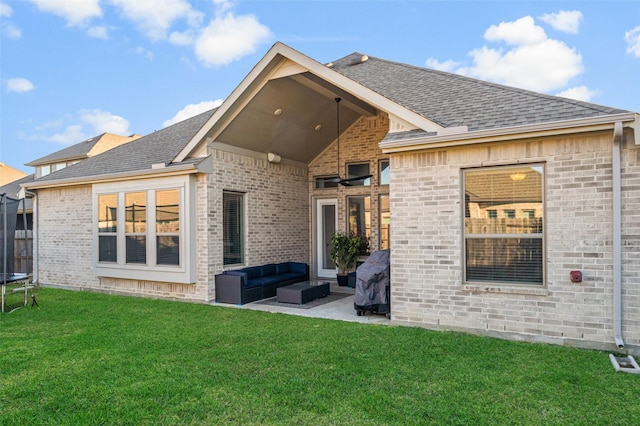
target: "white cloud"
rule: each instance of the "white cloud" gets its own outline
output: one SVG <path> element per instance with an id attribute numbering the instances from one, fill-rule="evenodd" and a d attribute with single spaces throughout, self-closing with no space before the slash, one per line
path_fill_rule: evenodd
<path id="1" fill-rule="evenodd" d="M 124 16 L 135 23 L 150 39 L 155 41 L 164 39 L 167 37 L 166 33 L 176 20 L 185 19 L 190 27 L 198 27 L 202 19 L 202 13 L 192 9 L 190 3 L 184 0 L 166 0 L 144 1 L 118 0 L 110 0 L 114 5 L 119 8 Z"/>
<path id="2" fill-rule="evenodd" d="M 566 11 L 562 10 L 557 13 L 550 13 L 540 16 L 540 19 L 552 26 L 556 30 L 572 34 L 577 34 L 579 31 L 579 26 L 583 16 L 580 11 Z"/>
<path id="3" fill-rule="evenodd" d="M 62 118 L 50 121 L 35 127 L 35 129 L 38 133 L 30 135 L 21 134 L 21 138 L 28 140 L 45 141 L 68 145 L 75 144 L 94 136 L 107 132 L 123 135 L 128 135 L 132 133 L 129 129 L 130 124 L 129 121 L 121 117 L 99 109 L 84 109 L 75 114 L 67 114 Z"/>
<path id="4" fill-rule="evenodd" d="M 8 78 L 6 85 L 7 91 L 11 92 L 20 93 L 25 93 L 31 91 L 35 89 L 35 87 L 32 82 L 27 79 L 23 78 Z"/>
<path id="5" fill-rule="evenodd" d="M 194 43 L 194 36 L 193 31 L 187 31 L 181 32 L 175 31 L 170 34 L 168 39 L 170 43 L 181 46 L 186 46 L 190 45 Z"/>
<path id="6" fill-rule="evenodd" d="M 442 71 L 451 72 L 462 65 L 462 63 L 452 60 L 448 60 L 441 62 L 434 58 L 428 58 L 425 63 L 429 67 L 438 70 Z"/>
<path id="7" fill-rule="evenodd" d="M 223 100 L 219 99 L 212 101 L 205 101 L 195 104 L 191 104 L 187 105 L 170 119 L 163 122 L 162 125 L 163 128 L 177 123 L 219 106 L 222 104 Z"/>
<path id="8" fill-rule="evenodd" d="M 1 23 L 2 27 L 2 33 L 9 38 L 13 39 L 17 39 L 21 38 L 22 34 L 20 29 L 13 24 L 5 21 Z M 13 13 L 12 9 L 7 3 L 0 2 L 0 17 L 7 18 L 11 17 Z"/>
<path id="9" fill-rule="evenodd" d="M 139 46 L 134 49 L 134 52 L 142 56 L 143 56 L 150 61 L 154 59 L 154 53 L 151 51 Z"/>
<path id="10" fill-rule="evenodd" d="M 85 123 L 90 124 L 93 128 L 96 134 L 107 132 L 123 135 L 130 134 L 129 127 L 129 121 L 119 116 L 97 109 L 85 110 L 80 111 L 80 120 Z"/>
<path id="11" fill-rule="evenodd" d="M 102 16 L 102 11 L 99 4 L 99 0 L 84 0 L 80 1 L 58 0 L 29 0 L 33 3 L 42 11 L 54 14 L 63 18 L 67 21 L 67 25 L 81 27 L 85 26 L 91 19 Z"/>
<path id="12" fill-rule="evenodd" d="M 109 38 L 108 35 L 108 31 L 107 27 L 103 26 L 93 26 L 87 29 L 87 34 L 92 37 L 105 40 Z"/>
<path id="13" fill-rule="evenodd" d="M 256 51 L 258 45 L 268 40 L 272 34 L 268 27 L 264 26 L 252 15 L 236 16 L 230 12 L 225 15 L 217 17 L 213 20 L 209 24 L 202 32 L 195 43 L 195 53 L 200 60 L 207 65 L 219 66 L 228 64 Z"/>
<path id="14" fill-rule="evenodd" d="M 545 40 L 547 37 L 543 29 L 535 24 L 532 17 L 527 16 L 512 22 L 502 22 L 498 25 L 493 25 L 486 30 L 484 36 L 487 41 L 503 41 L 510 45 L 525 45 L 539 43 Z"/>
<path id="15" fill-rule="evenodd" d="M 489 27 L 485 33 L 485 39 L 490 42 L 502 42 L 507 44 L 508 48 L 493 48 L 486 45 L 471 51 L 469 55 L 472 59 L 472 65 L 454 66 L 455 62 L 450 60 L 441 62 L 434 59 L 429 60 L 433 64 L 451 68 L 452 72 L 503 84 L 541 92 L 545 92 L 562 89 L 575 77 L 583 72 L 582 56 L 574 49 L 569 47 L 562 41 L 549 38 L 541 27 L 535 24 L 533 18 L 527 16 L 512 22 L 505 22 Z"/>
<path id="16" fill-rule="evenodd" d="M 12 39 L 20 39 L 22 35 L 21 30 L 17 27 L 11 23 L 3 23 L 2 26 L 2 30 L 3 34 Z"/>
<path id="17" fill-rule="evenodd" d="M 47 136 L 42 136 L 44 135 L 30 137 L 30 139 L 36 140 L 40 139 L 48 141 L 66 145 L 70 145 L 75 144 L 87 139 L 92 136 L 84 132 L 81 125 L 70 125 L 65 128 L 62 132 L 55 133 L 51 135 Z"/>
<path id="18" fill-rule="evenodd" d="M 600 93 L 596 90 L 592 90 L 585 86 L 577 86 L 565 90 L 556 94 L 556 96 L 559 96 L 585 102 L 591 102 L 592 97 Z"/>
<path id="19" fill-rule="evenodd" d="M 625 39 L 627 43 L 627 47 L 626 52 L 636 57 L 640 58 L 640 25 L 630 30 L 625 33 Z"/>
<path id="20" fill-rule="evenodd" d="M 11 17 L 13 12 L 11 7 L 7 4 L 3 2 L 0 2 L 0 17 Z"/>

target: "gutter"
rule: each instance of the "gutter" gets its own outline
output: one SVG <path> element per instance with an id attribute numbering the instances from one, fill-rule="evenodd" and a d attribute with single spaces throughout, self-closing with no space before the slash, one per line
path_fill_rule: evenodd
<path id="1" fill-rule="evenodd" d="M 384 154 L 455 146 L 502 141 L 506 141 L 525 138 L 548 136 L 575 133 L 577 128 L 582 128 L 586 131 L 611 130 L 616 122 L 627 123 L 627 125 L 633 127 L 638 125 L 637 116 L 634 112 L 624 113 L 560 121 L 556 121 L 516 126 L 465 132 L 462 126 L 460 132 L 446 133 L 439 132 L 436 136 L 425 136 L 412 139 L 406 139 L 394 141 L 382 142 L 379 145 Z M 635 142 L 640 145 L 640 139 Z"/>
<path id="2" fill-rule="evenodd" d="M 624 347 L 624 342 L 622 336 L 622 282 L 621 278 L 622 272 L 622 241 L 621 236 L 622 232 L 621 225 L 622 218 L 621 201 L 621 148 L 623 137 L 623 125 L 621 121 L 617 121 L 614 126 L 612 156 L 612 192 L 613 210 L 612 215 L 613 241 L 612 243 L 613 259 L 613 330 L 615 343 L 620 348 Z"/>

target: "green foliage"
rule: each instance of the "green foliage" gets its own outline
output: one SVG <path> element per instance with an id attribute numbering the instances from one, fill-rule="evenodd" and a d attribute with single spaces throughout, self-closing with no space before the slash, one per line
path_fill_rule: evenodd
<path id="1" fill-rule="evenodd" d="M 41 288 L 38 293 L 39 308 L 26 307 L 0 317 L 0 425 L 91 425 L 95 424 L 204 425 L 218 424 L 257 425 L 553 425 L 632 425 L 640 418 L 640 377 L 613 371 L 607 353 L 556 346 L 506 341 L 457 333 L 432 331 L 420 328 L 385 326 L 310 318 L 232 308 Z"/>
<path id="2" fill-rule="evenodd" d="M 362 244 L 362 238 L 358 235 L 353 233 L 349 235 L 339 232 L 333 234 L 330 243 L 330 256 L 340 273 L 347 273 L 355 266 Z"/>

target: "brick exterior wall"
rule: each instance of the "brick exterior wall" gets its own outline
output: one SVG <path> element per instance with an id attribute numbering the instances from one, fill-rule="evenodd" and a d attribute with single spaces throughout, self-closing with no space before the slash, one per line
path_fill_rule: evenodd
<path id="1" fill-rule="evenodd" d="M 36 264 L 39 284 L 46 286 L 51 286 L 75 289 L 92 288 L 99 285 L 99 279 L 92 274 L 93 267 L 92 262 L 93 257 L 92 236 L 92 190 L 90 185 L 42 190 L 38 191 L 35 220 L 37 229 L 35 241 L 37 257 Z"/>
<path id="2" fill-rule="evenodd" d="M 428 327 L 468 331 L 520 340 L 541 341 L 607 349 L 613 346 L 612 312 L 612 131 L 511 143 L 507 142 L 475 146 L 396 154 L 391 155 L 392 269 L 392 313 L 394 322 Z M 544 162 L 546 170 L 545 211 L 544 221 L 546 244 L 546 285 L 541 288 L 509 286 L 467 286 L 462 283 L 463 253 L 461 168 L 495 165 L 511 165 L 520 162 Z M 626 143 L 622 153 L 623 241 L 623 336 L 628 347 L 640 348 L 640 172 L 640 149 L 631 146 L 632 141 Z M 575 285 L 569 278 L 570 270 L 582 270 L 583 282 Z"/>
<path id="3" fill-rule="evenodd" d="M 312 161 L 309 167 L 309 187 L 312 206 L 315 198 L 338 198 L 338 217 L 337 230 L 343 232 L 347 231 L 347 197 L 371 195 L 371 231 L 370 246 L 372 251 L 377 250 L 379 246 L 380 229 L 379 224 L 379 195 L 389 194 L 389 185 L 379 185 L 379 160 L 389 159 L 388 155 L 383 154 L 378 144 L 389 131 L 389 121 L 386 113 L 374 117 L 362 118 L 355 122 L 340 138 L 340 174 L 342 178 L 346 177 L 347 170 L 346 164 L 368 162 L 371 176 L 370 186 L 354 186 L 346 187 L 339 184 L 337 188 L 315 189 L 315 177 L 328 176 L 335 176 L 337 172 L 337 141 L 328 147 L 322 154 Z"/>
<path id="4" fill-rule="evenodd" d="M 209 300 L 215 300 L 214 276 L 225 269 L 223 265 L 223 191 L 243 192 L 245 212 L 245 265 L 251 266 L 288 261 L 293 261 L 309 263 L 310 231 L 308 184 L 307 169 L 283 163 L 275 164 L 262 159 L 220 150 L 211 150 L 214 157 L 214 172 L 198 184 L 199 192 L 201 185 L 205 190 L 207 199 L 198 208 L 198 226 L 208 229 L 204 235 L 199 229 L 198 247 L 206 247 L 207 253 L 200 253 L 198 273 L 210 281 Z"/>
<path id="5" fill-rule="evenodd" d="M 80 290 L 98 291 L 113 294 L 134 295 L 169 299 L 195 301 L 207 301 L 209 282 L 199 280 L 196 284 L 183 284 L 155 281 L 98 277 L 93 272 L 93 220 L 92 189 L 90 185 L 66 188 L 38 190 L 37 215 L 37 255 L 38 283 L 43 286 Z"/>

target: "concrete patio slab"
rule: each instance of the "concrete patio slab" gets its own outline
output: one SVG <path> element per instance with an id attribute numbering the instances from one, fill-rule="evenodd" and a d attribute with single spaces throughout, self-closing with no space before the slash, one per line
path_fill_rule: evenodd
<path id="1" fill-rule="evenodd" d="M 354 298 L 355 290 L 351 288 L 338 286 L 337 283 L 328 280 L 331 284 L 330 289 L 331 293 L 346 293 L 350 296 L 308 309 L 301 309 L 295 306 L 285 306 L 288 304 L 269 305 L 258 302 L 254 302 L 239 306 L 230 304 L 216 303 L 220 306 L 225 306 L 238 308 L 293 315 L 344 321 L 374 324 L 389 325 L 391 321 L 384 315 L 366 313 L 362 316 L 357 316 L 354 306 Z"/>

